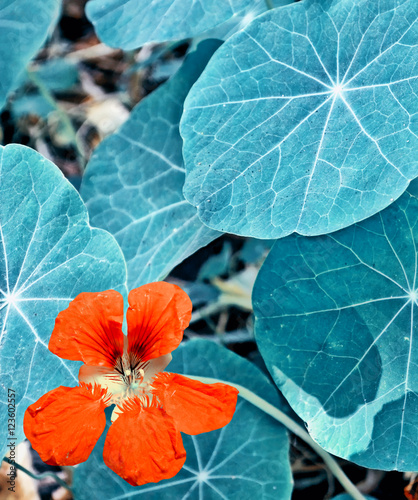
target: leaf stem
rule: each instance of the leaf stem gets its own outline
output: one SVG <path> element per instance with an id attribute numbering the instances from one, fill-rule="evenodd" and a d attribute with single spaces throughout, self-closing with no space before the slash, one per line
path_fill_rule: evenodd
<path id="1" fill-rule="evenodd" d="M 215 302 L 199 309 L 193 313 L 189 324 L 197 323 L 196 322 L 207 318 L 212 315 L 223 311 L 228 308 L 229 304 L 219 302 Z"/>
<path id="2" fill-rule="evenodd" d="M 274 8 L 273 1 L 271 0 L 265 0 L 266 5 L 268 10 L 272 10 Z"/>
<path id="3" fill-rule="evenodd" d="M 84 171 L 86 161 L 85 160 L 84 154 L 79 145 L 77 138 L 76 132 L 70 118 L 64 109 L 61 108 L 51 92 L 37 75 L 35 71 L 28 69 L 27 74 L 30 81 L 37 87 L 39 92 L 44 98 L 54 109 L 57 115 L 61 121 L 69 137 L 71 143 L 76 151 L 81 170 Z"/>
<path id="4" fill-rule="evenodd" d="M 247 296 L 229 293 L 221 293 L 217 301 L 201 308 L 194 312 L 190 321 L 190 325 L 202 319 L 205 319 L 212 315 L 225 311 L 229 306 L 235 306 L 240 308 L 246 311 L 252 311 L 251 299 L 250 295 Z"/>
<path id="5" fill-rule="evenodd" d="M 51 477 L 59 484 L 73 494 L 71 487 L 63 480 L 55 474 L 51 472 L 48 472 L 37 475 L 28 470 L 21 465 L 4 456 L 3 461 L 15 467 L 23 472 L 32 478 L 36 480 L 40 480 L 47 477 Z"/>
<path id="6" fill-rule="evenodd" d="M 367 500 L 346 475 L 335 459 L 316 443 L 304 429 L 298 424 L 283 412 L 263 399 L 244 387 L 233 383 L 212 378 L 202 377 L 187 375 L 190 378 L 198 380 L 204 383 L 224 383 L 233 386 L 238 390 L 241 397 L 269 415 L 289 429 L 294 434 L 307 443 L 322 459 L 332 473 L 338 480 L 348 494 L 355 500 Z"/>

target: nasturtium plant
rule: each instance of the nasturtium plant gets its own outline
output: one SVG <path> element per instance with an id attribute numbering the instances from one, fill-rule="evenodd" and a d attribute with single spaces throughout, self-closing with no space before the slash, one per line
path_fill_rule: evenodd
<path id="1" fill-rule="evenodd" d="M 187 455 L 186 462 L 182 469 L 174 478 L 155 484 L 133 487 L 122 480 L 103 464 L 103 455 L 104 434 L 86 462 L 78 466 L 74 472 L 74 487 L 76 498 L 85 499 L 115 500 L 119 498 L 145 498 L 149 500 L 181 498 L 199 499 L 216 497 L 231 500 L 269 499 L 286 500 L 291 498 L 292 484 L 288 454 L 288 441 L 285 429 L 271 418 L 249 403 L 239 398 L 234 417 L 229 425 L 220 430 L 194 436 L 182 435 Z M 193 340 L 181 345 L 173 354 L 173 359 L 166 370 L 187 375 L 210 377 L 241 385 L 253 391 L 278 407 L 278 398 L 273 386 L 264 375 L 252 364 L 224 348 L 206 340 Z"/>
<path id="2" fill-rule="evenodd" d="M 40 94 L 36 93 L 36 94 L 23 95 L 14 100 L 11 104 L 11 113 L 14 118 L 18 119 L 24 116 L 28 116 L 28 115 L 41 117 L 42 118 L 46 118 L 50 113 L 54 111 L 54 107 Z"/>
<path id="3" fill-rule="evenodd" d="M 16 88 L 28 63 L 36 54 L 46 40 L 49 31 L 57 20 L 61 4 L 60 0 L 20 0 L 16 2 L 8 0 L 0 0 L 0 75 L 0 110 L 4 105 L 8 94 Z"/>
<path id="4" fill-rule="evenodd" d="M 80 196 L 52 163 L 32 149 L 18 145 L 0 146 L 0 402 L 11 400 L 0 418 L 2 452 L 8 440 L 21 441 L 24 412 L 26 434 L 47 464 L 74 465 L 75 498 L 114 500 L 123 498 L 260 500 L 290 499 L 292 487 L 288 438 L 281 422 L 312 447 L 348 494 L 364 499 L 328 452 L 374 470 L 418 470 L 418 351 L 416 347 L 418 291 L 418 1 L 412 0 L 91 0 L 65 3 L 65 16 L 59 22 L 60 0 L 0 1 L 0 110 L 13 91 L 0 121 L 0 140 L 24 140 L 81 182 Z M 189 291 L 187 339 L 202 335 L 209 340 L 186 340 L 175 352 L 166 374 L 158 363 L 168 361 L 160 328 L 152 328 L 178 305 L 171 296 L 158 309 L 149 304 L 161 300 L 158 289 L 176 289 L 174 282 Z M 87 297 L 106 297 L 109 315 L 95 315 L 99 325 L 111 325 L 97 337 L 100 327 L 88 329 L 103 358 L 81 359 L 81 318 L 93 319 Z M 187 387 L 201 387 L 197 394 L 177 404 L 188 390 L 175 372 L 210 384 L 221 381 L 240 391 L 235 417 L 222 406 L 224 400 L 190 379 Z M 135 334 L 125 337 L 120 291 L 126 297 L 126 284 L 132 289 L 146 285 L 138 310 Z M 65 34 L 77 15 L 83 37 Z M 55 356 L 68 339 L 77 354 Z M 125 124 L 100 143 L 106 122 L 115 131 L 117 122 Z M 254 366 L 264 360 L 275 385 Z M 210 427 L 203 427 L 215 413 L 224 424 Z M 125 105 L 150 92 L 129 114 Z M 166 342 L 181 341 L 170 324 Z M 219 344 L 252 356 L 252 364 Z M 56 24 L 57 28 L 42 52 L 38 52 Z M 121 410 L 109 424 L 114 403 Z M 153 358 L 144 353 L 148 348 L 160 353 Z M 279 399 L 277 387 L 282 391 L 290 405 Z M 97 39 L 101 41 L 85 48 L 84 41 Z M 99 413 L 99 425 L 87 417 Z M 232 234 L 210 245 L 223 232 Z M 312 439 L 298 421 L 304 421 Z"/>
<path id="5" fill-rule="evenodd" d="M 62 59 L 50 60 L 38 67 L 30 69 L 31 77 L 37 79 L 47 92 L 60 92 L 69 91 L 78 81 L 78 73 L 76 65 L 72 62 Z M 28 73 L 26 80 L 22 78 L 23 83 L 19 88 L 10 104 L 10 111 L 15 119 L 30 115 L 46 119 L 50 113 L 58 111 L 52 102 L 36 89 L 28 90 L 29 85 L 33 86 L 33 83 Z"/>
<path id="6" fill-rule="evenodd" d="M 383 209 L 402 194 L 411 180 L 418 175 L 417 101 L 418 79 L 418 4 L 413 0 L 370 1 L 366 0 L 305 0 L 269 12 L 256 18 L 242 30 L 227 40 L 214 56 L 186 99 L 181 125 L 186 171 L 185 197 L 195 206 L 202 221 L 213 229 L 260 238 L 280 238 L 294 232 L 306 235 L 318 235 L 334 231 L 366 218 Z"/>
<path id="7" fill-rule="evenodd" d="M 253 302 L 256 321 L 255 330 L 258 346 L 274 379 L 295 411 L 306 423 L 312 437 L 326 450 L 367 467 L 388 470 L 416 470 L 418 466 L 418 431 L 417 366 L 418 352 L 416 344 L 418 309 L 417 254 L 418 198 L 407 191 L 399 200 L 380 213 L 364 221 L 330 235 L 308 238 L 294 235 L 275 243 L 259 274 L 253 292 Z"/>
<path id="8" fill-rule="evenodd" d="M 278 8 L 292 3 L 298 0 L 257 0 L 248 5 L 248 7 L 236 15 L 235 15 L 225 22 L 197 36 L 195 39 L 199 40 L 207 38 L 213 38 L 221 40 L 226 40 L 238 31 L 242 30 L 248 24 L 256 17 L 264 13 L 270 8 Z"/>
<path id="9" fill-rule="evenodd" d="M 198 274 L 198 280 L 202 281 L 206 280 L 209 281 L 224 274 L 228 272 L 230 264 L 232 253 L 232 245 L 227 241 L 223 246 L 221 252 L 208 258 L 207 260 L 201 267 Z"/>
<path id="10" fill-rule="evenodd" d="M 23 417 L 25 409 L 45 392 L 60 384 L 70 385 L 77 381 L 78 363 L 71 363 L 54 356 L 48 351 L 48 341 L 57 315 L 79 293 L 87 291 L 99 291 L 112 288 L 125 294 L 126 266 L 121 251 L 113 237 L 104 230 L 91 228 L 88 222 L 87 211 L 79 195 L 54 164 L 44 158 L 34 150 L 20 145 L 0 146 L 0 370 L 1 374 L 0 397 L 3 409 L 0 416 L 0 425 L 6 430 L 8 414 L 4 409 L 3 402 L 7 401 L 8 389 L 12 389 L 16 396 L 16 427 L 14 438 L 18 443 L 24 438 L 22 426 Z M 7 432 L 1 434 L 1 453 L 5 451 Z"/>
<path id="11" fill-rule="evenodd" d="M 46 62 L 35 69 L 32 70 L 36 76 L 49 91 L 65 91 L 71 88 L 77 83 L 79 78 L 76 64 L 74 62 L 59 58 L 57 58 Z"/>
<path id="12" fill-rule="evenodd" d="M 78 375 L 80 385 L 73 387 L 57 387 L 44 395 L 27 409 L 23 422 L 25 434 L 43 461 L 51 465 L 72 466 L 87 460 L 106 426 L 105 408 L 113 406 L 111 425 L 107 433 L 103 453 L 104 464 L 134 487 L 171 478 L 178 474 L 187 458 L 180 433 L 195 435 L 223 428 L 231 421 L 236 408 L 238 389 L 223 383 L 204 383 L 178 374 L 165 371 L 172 358 L 171 352 L 178 347 L 191 318 L 192 304 L 186 293 L 176 285 L 164 282 L 154 282 L 130 291 L 128 297 L 129 306 L 126 313 L 127 335 L 122 330 L 124 306 L 122 295 L 114 290 L 80 294 L 58 315 L 48 346 L 49 350 L 60 358 L 83 362 Z"/>
<path id="13" fill-rule="evenodd" d="M 226 31 L 230 31 L 233 25 L 245 22 L 245 16 L 253 17 L 267 10 L 266 0 L 205 0 L 91 0 L 87 3 L 86 12 L 88 17 L 95 27 L 99 38 L 107 44 L 114 47 L 118 47 L 128 50 L 137 48 L 151 42 L 162 42 L 189 38 L 200 34 L 229 21 Z M 288 3 L 293 0 L 273 0 L 275 7 Z"/>
<path id="14" fill-rule="evenodd" d="M 219 236 L 219 233 L 208 228 L 198 218 L 196 209 L 185 200 L 182 193 L 185 175 L 182 154 L 182 142 L 178 128 L 185 98 L 189 90 L 221 42 L 209 40 L 200 44 L 196 50 L 187 57 L 182 67 L 172 78 L 134 108 L 127 122 L 115 133 L 104 140 L 95 151 L 86 169 L 80 192 L 88 208 L 92 224 L 107 230 L 113 234 L 123 250 L 127 263 L 129 289 L 164 277 L 181 261 Z"/>

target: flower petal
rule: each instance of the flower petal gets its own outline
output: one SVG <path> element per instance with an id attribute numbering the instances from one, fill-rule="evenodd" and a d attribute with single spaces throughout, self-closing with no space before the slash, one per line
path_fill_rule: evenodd
<path id="1" fill-rule="evenodd" d="M 68 308 L 58 314 L 48 347 L 50 351 L 62 358 L 73 360 L 78 360 L 90 365 L 105 366 L 113 368 L 118 357 L 123 354 L 123 348 L 124 336 L 122 331 L 123 313 L 123 298 L 121 294 L 113 290 L 110 290 L 98 293 L 81 293 L 69 304 Z"/>
<path id="2" fill-rule="evenodd" d="M 163 282 L 158 282 L 145 285 L 131 291 L 128 298 L 130 306 L 127 312 L 128 334 L 128 352 L 142 362 L 170 353 L 177 348 L 182 339 L 184 330 L 188 325 L 191 317 L 192 303 L 185 292 L 175 285 Z"/>
<path id="3" fill-rule="evenodd" d="M 232 418 L 235 410 L 237 400 L 238 390 L 233 387 L 222 383 L 206 384 L 178 374 L 170 373 L 160 373 L 153 382 L 153 393 L 157 396 L 167 413 L 172 416 L 178 429 L 182 432 L 193 435 L 218 429 L 228 424 Z"/>
<path id="4" fill-rule="evenodd" d="M 61 386 L 47 393 L 36 402 L 29 406 L 25 413 L 24 420 L 24 431 L 26 436 L 45 463 L 52 465 L 75 465 L 85 461 L 89 456 L 106 425 L 106 419 L 104 411 L 106 404 L 106 391 L 97 385 L 93 388 L 83 385 L 73 388 Z"/>
<path id="5" fill-rule="evenodd" d="M 154 482 L 173 477 L 179 472 L 185 461 L 186 455 L 180 433 L 176 428 L 173 420 L 165 411 L 154 404 L 143 406 L 139 397 L 131 400 L 121 408 L 122 412 L 110 427 L 106 439 L 103 453 L 104 461 L 107 466 L 133 486 Z"/>
<path id="6" fill-rule="evenodd" d="M 165 354 L 165 355 L 155 358 L 151 360 L 146 364 L 144 381 L 150 384 L 156 375 L 161 372 L 168 366 L 172 359 L 172 354 Z"/>

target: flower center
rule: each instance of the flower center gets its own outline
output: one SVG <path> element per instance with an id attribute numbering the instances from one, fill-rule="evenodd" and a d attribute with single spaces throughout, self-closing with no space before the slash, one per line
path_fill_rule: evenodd
<path id="1" fill-rule="evenodd" d="M 116 360 L 113 370 L 106 369 L 84 365 L 82 374 L 80 380 L 86 383 L 90 383 L 97 384 L 108 389 L 108 393 L 111 397 L 110 404 L 121 405 L 124 401 L 136 396 L 141 397 L 152 397 L 151 392 L 151 383 L 156 371 L 152 369 L 152 362 L 149 361 L 145 362 L 131 356 L 126 352 Z"/>
<path id="2" fill-rule="evenodd" d="M 146 377 L 146 370 L 149 364 L 150 363 L 141 363 L 140 361 L 131 359 L 130 355 L 124 354 L 124 356 L 118 360 L 115 367 L 115 371 L 119 373 L 125 386 L 126 397 L 131 397 L 135 395 L 146 395 L 150 389 L 150 377 Z"/>
<path id="3" fill-rule="evenodd" d="M 154 378 L 165 369 L 171 360 L 171 354 L 160 356 L 143 362 L 135 353 L 129 353 L 126 348 L 124 354 L 117 358 L 113 368 L 84 365 L 80 368 L 79 377 L 80 382 L 87 384 L 97 385 L 107 389 L 107 393 L 110 398 L 108 404 L 115 404 L 119 406 L 129 399 L 136 397 L 149 401 L 153 401 L 152 385 Z"/>
<path id="4" fill-rule="evenodd" d="M 115 365 L 113 378 L 114 382 L 108 385 L 112 395 L 109 403 L 117 405 L 112 414 L 112 423 L 117 419 L 124 404 L 134 397 L 139 397 L 145 401 L 148 397 L 151 402 L 153 398 L 151 383 L 155 375 L 155 371 L 152 367 L 152 362 L 147 362 L 143 363 L 139 360 L 132 359 L 126 352 L 122 357 L 118 359 Z"/>

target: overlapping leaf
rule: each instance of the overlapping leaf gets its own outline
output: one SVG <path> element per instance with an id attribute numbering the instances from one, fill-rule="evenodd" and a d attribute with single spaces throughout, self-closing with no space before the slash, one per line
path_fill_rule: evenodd
<path id="1" fill-rule="evenodd" d="M 267 9 L 265 0 L 204 0 L 90 0 L 87 5 L 86 11 L 89 18 L 94 25 L 100 39 L 110 46 L 118 47 L 128 50 L 137 48 L 149 42 L 162 42 L 193 37 L 224 23 L 231 19 L 230 26 L 224 31 L 229 31 L 233 25 L 239 25 L 247 15 L 252 17 L 261 13 Z M 274 0 L 275 6 L 287 3 L 293 0 Z"/>
<path id="2" fill-rule="evenodd" d="M 306 0 L 299 3 L 271 11 L 257 18 L 242 31 L 230 38 L 217 52 L 187 98 L 181 128 L 186 168 L 185 196 L 196 207 L 203 222 L 214 229 L 261 238 L 279 238 L 294 232 L 306 235 L 317 235 L 340 229 L 382 210 L 403 193 L 411 179 L 418 175 L 417 99 L 418 85 L 418 4 L 413 0 Z"/>
<path id="3" fill-rule="evenodd" d="M 133 110 L 129 119 L 120 130 L 103 141 L 97 149 L 88 165 L 81 188 L 81 194 L 87 205 L 92 224 L 110 231 L 117 239 L 124 253 L 128 268 L 128 283 L 130 288 L 165 277 L 178 263 L 217 237 L 218 233 L 201 224 L 194 207 L 184 199 L 182 192 L 185 177 L 181 150 L 182 142 L 178 129 L 185 96 L 220 42 L 208 41 L 199 45 L 198 49 L 187 58 L 183 66 L 173 78 L 143 101 Z"/>
<path id="4" fill-rule="evenodd" d="M 16 1 L 0 0 L 0 109 L 4 106 L 8 93 L 12 91 L 18 83 L 21 75 L 29 62 L 37 53 L 46 39 L 49 29 L 57 18 L 61 4 L 60 0 L 22 0 Z"/>
<path id="5" fill-rule="evenodd" d="M 47 347 L 57 314 L 79 293 L 89 291 L 99 291 L 111 288 L 125 291 L 126 267 L 122 254 L 114 238 L 106 232 L 89 226 L 86 209 L 75 189 L 66 181 L 56 167 L 36 152 L 23 146 L 10 145 L 0 148 L 0 390 L 1 457 L 8 437 L 7 415 L 7 401 L 8 389 L 14 390 L 17 407 L 16 433 L 10 437 L 20 441 L 23 437 L 22 421 L 26 407 L 48 391 L 60 385 L 74 385 L 77 381 L 78 363 L 62 360 L 48 351 Z"/>
<path id="6" fill-rule="evenodd" d="M 133 488 L 104 465 L 102 455 L 104 435 L 100 440 L 89 459 L 75 470 L 74 487 L 77 499 L 106 500 L 145 498 L 151 500 L 224 498 L 229 500 L 272 499 L 279 500 L 290 499 L 292 486 L 288 455 L 288 438 L 283 427 L 250 404 L 239 398 L 236 412 L 231 423 L 221 430 L 196 436 L 183 436 L 187 457 L 185 466 L 174 478 L 154 484 Z M 245 386 L 273 404 L 278 406 L 278 398 L 272 386 L 263 374 L 251 363 L 209 341 L 197 340 L 182 345 L 173 354 L 173 360 L 167 369 L 174 372 L 216 378 Z"/>
<path id="7" fill-rule="evenodd" d="M 231 18 L 227 21 L 199 35 L 198 38 L 202 39 L 205 38 L 213 38 L 221 40 L 226 40 L 238 31 L 243 29 L 253 20 L 259 15 L 265 13 L 268 9 L 267 4 L 271 2 L 272 8 L 278 8 L 295 2 L 297 0 L 270 0 L 254 0 L 247 8 Z"/>
<path id="8" fill-rule="evenodd" d="M 272 375 L 293 408 L 307 424 L 312 437 L 328 451 L 368 467 L 380 469 L 416 470 L 418 466 L 418 312 L 417 251 L 418 229 L 418 199 L 407 191 L 399 200 L 382 212 L 362 222 L 328 236 L 309 238 L 291 236 L 276 243 L 266 260 L 257 279 L 253 294 L 257 343 Z"/>

